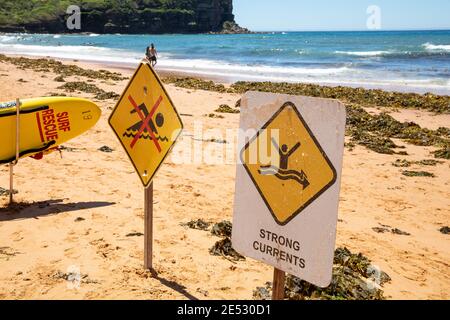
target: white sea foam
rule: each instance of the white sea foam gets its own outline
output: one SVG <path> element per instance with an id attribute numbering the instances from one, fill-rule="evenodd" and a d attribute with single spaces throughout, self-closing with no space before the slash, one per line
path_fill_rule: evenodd
<path id="1" fill-rule="evenodd" d="M 11 44 L 6 44 L 0 43 L 0 52 L 10 54 L 25 55 L 32 56 L 47 57 L 47 56 L 56 58 L 86 60 L 90 61 L 107 62 L 130 64 L 135 64 L 142 58 L 137 54 L 129 51 L 117 49 L 113 50 L 106 48 L 90 46 L 43 46 L 33 45 Z"/>
<path id="2" fill-rule="evenodd" d="M 450 52 L 450 45 L 437 45 L 430 43 L 426 43 L 422 45 L 426 50 L 433 51 L 445 51 Z"/>
<path id="3" fill-rule="evenodd" d="M 336 54 L 348 55 L 355 56 L 368 57 L 381 56 L 391 53 L 388 51 L 335 51 Z"/>
<path id="4" fill-rule="evenodd" d="M 28 34 L 22 33 L 18 33 L 14 34 L 0 34 L 0 43 L 8 43 L 20 41 L 31 37 L 33 37 Z"/>
<path id="5" fill-rule="evenodd" d="M 0 42 L 5 43 L 14 41 L 18 39 L 18 37 L 16 36 L 4 35 L 0 35 Z"/>
<path id="6" fill-rule="evenodd" d="M 164 59 L 159 62 L 159 66 L 166 68 L 177 68 L 181 70 L 187 70 L 215 72 L 235 73 L 255 75 L 288 75 L 292 76 L 299 75 L 308 75 L 312 76 L 317 75 L 333 75 L 350 71 L 349 67 L 325 68 L 309 68 L 287 67 L 260 65 L 245 65 L 226 63 L 221 63 L 217 61 L 202 59 Z"/>
<path id="7" fill-rule="evenodd" d="M 238 80 L 300 82 L 377 87 L 389 89 L 389 85 L 399 89 L 404 88 L 411 91 L 426 91 L 449 94 L 450 90 L 449 83 L 443 83 L 437 79 L 433 80 L 411 79 L 404 79 L 398 75 L 364 71 L 350 66 L 332 67 L 302 67 L 267 65 L 248 65 L 232 63 L 225 63 L 218 60 L 198 59 L 178 59 L 170 54 L 164 52 L 159 54 L 159 59 L 157 67 L 161 70 L 180 72 L 191 74 L 219 77 L 234 81 Z M 118 64 L 134 68 L 142 58 L 142 54 L 123 49 L 114 49 L 92 46 L 47 46 L 16 44 L 2 41 L 4 36 L 0 36 L 0 53 L 46 57 L 46 56 L 65 59 L 75 59 L 79 60 Z"/>

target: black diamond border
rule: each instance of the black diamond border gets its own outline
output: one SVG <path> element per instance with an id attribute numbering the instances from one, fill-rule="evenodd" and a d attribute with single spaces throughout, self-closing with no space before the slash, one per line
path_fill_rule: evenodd
<path id="1" fill-rule="evenodd" d="M 283 226 L 287 225 L 290 222 L 319 197 L 335 183 L 337 179 L 337 173 L 335 168 L 324 151 L 320 144 L 317 140 L 309 127 L 299 112 L 295 104 L 291 102 L 286 102 L 268 121 L 258 132 L 256 136 L 251 139 L 245 146 L 242 150 L 240 155 L 241 161 L 243 165 L 265 203 L 274 219 L 278 225 Z M 331 168 L 333 173 L 333 179 L 325 186 L 313 197 L 309 201 L 304 204 L 293 213 L 290 218 L 283 222 L 278 219 L 274 213 L 270 205 L 256 182 L 252 175 L 250 170 L 246 164 L 245 165 L 244 156 L 246 151 L 249 147 L 259 136 L 279 115 L 283 110 L 288 107 L 292 107 L 314 142 L 319 149 L 328 164 Z"/>

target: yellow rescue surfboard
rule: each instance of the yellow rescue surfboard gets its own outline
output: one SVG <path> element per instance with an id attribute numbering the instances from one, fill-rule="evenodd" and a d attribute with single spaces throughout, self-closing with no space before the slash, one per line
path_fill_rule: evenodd
<path id="1" fill-rule="evenodd" d="M 85 132 L 96 124 L 100 117 L 101 111 L 97 105 L 88 100 L 79 98 L 59 97 L 45 97 L 41 98 L 37 98 L 21 100 L 20 113 L 20 137 L 19 142 L 20 158 L 32 156 L 38 153 L 47 151 L 60 145 L 80 135 Z M 0 103 L 0 163 L 6 163 L 14 161 L 16 157 L 16 101 L 11 102 Z"/>

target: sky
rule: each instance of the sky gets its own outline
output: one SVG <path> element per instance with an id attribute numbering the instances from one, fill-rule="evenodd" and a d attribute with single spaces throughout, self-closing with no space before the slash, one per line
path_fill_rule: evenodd
<path id="1" fill-rule="evenodd" d="M 234 0 L 234 12 L 237 22 L 242 26 L 254 31 L 303 31 L 368 30 L 368 24 L 372 30 L 399 30 L 450 29 L 450 0 Z M 372 6 L 376 6 L 380 9 L 376 9 Z"/>

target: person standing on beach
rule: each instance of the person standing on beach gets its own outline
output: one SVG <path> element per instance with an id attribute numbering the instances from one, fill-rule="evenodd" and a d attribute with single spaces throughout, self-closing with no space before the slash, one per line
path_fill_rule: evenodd
<path id="1" fill-rule="evenodd" d="M 146 52 L 146 58 L 148 59 L 152 66 L 153 68 L 157 63 L 157 52 L 153 43 L 152 42 L 151 47 L 147 47 Z"/>

